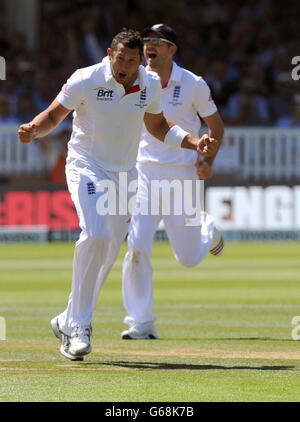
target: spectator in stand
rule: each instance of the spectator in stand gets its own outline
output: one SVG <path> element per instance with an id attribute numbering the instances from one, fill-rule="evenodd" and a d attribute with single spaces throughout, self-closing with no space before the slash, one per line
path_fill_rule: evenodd
<path id="1" fill-rule="evenodd" d="M 222 108 L 225 106 L 230 95 L 237 90 L 237 82 L 238 72 L 230 73 L 225 59 L 219 58 L 212 61 L 210 69 L 206 76 L 206 80 L 211 89 L 213 98 L 218 106 Z"/>
<path id="2" fill-rule="evenodd" d="M 67 153 L 67 145 L 71 135 L 71 131 L 65 130 L 58 134 L 57 139 L 57 152 L 56 159 L 49 173 L 49 181 L 52 183 L 66 184 L 66 178 L 65 169 Z"/>
<path id="3" fill-rule="evenodd" d="M 275 60 L 275 51 L 274 47 L 275 45 L 276 39 L 274 31 L 267 27 L 262 26 L 262 30 L 258 33 L 255 42 L 255 52 L 254 56 L 255 60 L 262 64 L 266 68 L 271 68 Z"/>
<path id="4" fill-rule="evenodd" d="M 10 102 L 8 98 L 2 94 L 0 94 L 0 123 L 1 125 L 8 124 L 16 124 L 19 122 L 16 118 L 12 113 L 12 107 Z"/>
<path id="5" fill-rule="evenodd" d="M 292 110 L 291 115 L 279 118 L 276 125 L 277 127 L 294 128 L 300 128 L 300 93 L 298 93 L 294 95 L 292 106 Z"/>
<path id="6" fill-rule="evenodd" d="M 270 91 L 268 78 L 267 77 L 268 73 L 262 64 L 254 59 L 250 60 L 250 61 L 245 63 L 245 66 L 243 74 L 245 77 L 249 77 L 251 79 L 255 81 L 256 87 L 257 92 L 262 95 L 266 98 L 268 97 Z"/>
<path id="7" fill-rule="evenodd" d="M 57 91 L 57 89 L 55 83 L 52 78 L 49 78 L 49 75 L 45 72 L 41 71 L 37 76 L 37 84 L 33 94 L 37 108 L 38 112 L 42 111 L 49 106 L 52 101 L 53 93 Z"/>
<path id="8" fill-rule="evenodd" d="M 257 91 L 255 80 L 248 78 L 241 80 L 240 91 L 232 95 L 229 99 L 228 104 L 223 114 L 226 125 L 237 126 L 265 126 L 271 123 L 270 115 L 266 98 Z"/>
<path id="9" fill-rule="evenodd" d="M 258 125 L 281 124 L 293 115 L 292 96 L 295 91 L 282 82 L 282 75 L 291 73 L 291 58 L 299 54 L 298 27 L 298 0 L 291 0 L 288 4 L 267 0 L 244 0 L 241 4 L 235 0 L 202 0 L 201 5 L 195 0 L 161 0 L 157 2 L 146 2 L 142 0 L 115 2 L 108 0 L 75 0 L 71 1 L 43 0 L 40 4 L 40 18 L 37 50 L 32 52 L 26 42 L 26 36 L 4 22 L 6 15 L 0 17 L 0 54 L 7 60 L 7 80 L 0 84 L 0 91 L 11 103 L 1 107 L 10 109 L 10 116 L 5 116 L 5 121 L 13 122 L 17 112 L 17 106 L 21 103 L 27 110 L 28 104 L 24 106 L 23 92 L 32 92 L 38 112 L 46 108 L 65 80 L 77 68 L 82 68 L 101 60 L 102 50 L 106 51 L 108 41 L 127 21 L 138 30 L 153 22 L 165 21 L 168 9 L 167 24 L 178 29 L 179 49 L 175 59 L 179 64 L 204 77 L 211 88 L 213 96 L 218 104 L 226 124 Z M 255 95 L 246 93 L 237 82 L 249 78 L 256 83 Z"/>
<path id="10" fill-rule="evenodd" d="M 27 121 L 31 121 L 33 118 L 37 113 L 37 111 L 33 96 L 31 91 L 24 91 L 19 97 L 17 101 L 16 108 L 16 118 L 17 118 L 19 122 Z"/>
<path id="11" fill-rule="evenodd" d="M 84 36 L 84 49 L 86 53 L 88 60 L 88 64 L 92 65 L 101 61 L 106 55 L 106 50 L 102 48 L 98 40 L 96 35 L 96 31 L 98 23 L 96 19 L 90 18 L 83 23 L 83 27 L 85 35 Z"/>
<path id="12" fill-rule="evenodd" d="M 279 50 L 273 64 L 272 69 L 272 76 L 274 81 L 276 81 L 280 79 L 280 75 L 282 74 L 291 73 L 291 59 L 294 55 L 298 55 L 293 53 L 298 50 L 296 50 L 288 52 L 288 49 L 283 45 Z"/>
<path id="13" fill-rule="evenodd" d="M 55 183 L 66 184 L 65 165 L 66 165 L 67 149 L 68 142 L 70 139 L 72 131 L 72 126 L 66 119 L 49 135 L 44 138 L 39 140 L 39 145 L 40 145 L 47 162 L 48 178 L 48 182 Z"/>
<path id="14" fill-rule="evenodd" d="M 24 58 L 19 61 L 17 67 L 17 76 L 19 83 L 21 80 L 21 84 L 18 93 L 17 97 L 18 96 L 25 91 L 29 92 L 29 90 L 32 94 L 34 88 L 35 82 L 36 72 L 34 64 L 31 60 Z"/>
<path id="15" fill-rule="evenodd" d="M 0 94 L 4 96 L 5 98 L 9 100 L 11 107 L 11 114 L 15 114 L 17 100 L 22 90 L 21 85 L 20 85 L 17 77 L 13 74 L 2 83 L 0 83 Z M 9 69 L 7 69 L 7 75 L 9 75 Z"/>
<path id="16" fill-rule="evenodd" d="M 275 86 L 275 92 L 271 96 L 269 101 L 271 114 L 273 121 L 277 122 L 281 119 L 286 117 L 290 117 L 292 114 L 293 105 L 294 83 L 291 77 L 290 72 L 279 73 Z"/>

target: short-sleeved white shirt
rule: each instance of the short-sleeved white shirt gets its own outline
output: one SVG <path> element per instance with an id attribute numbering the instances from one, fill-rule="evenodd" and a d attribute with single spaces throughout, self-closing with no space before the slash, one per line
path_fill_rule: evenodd
<path id="1" fill-rule="evenodd" d="M 73 118 L 73 130 L 68 146 L 68 158 L 81 158 L 110 171 L 126 171 L 135 166 L 142 127 L 145 112 L 156 114 L 161 113 L 161 86 L 159 77 L 155 73 L 146 71 L 143 65 L 139 67 L 137 80 L 128 92 L 125 92 L 123 85 L 118 83 L 113 76 L 108 57 L 104 57 L 101 63 L 85 68 L 77 70 L 68 80 L 57 97 L 58 101 L 65 107 L 70 110 L 74 109 Z"/>
<path id="2" fill-rule="evenodd" d="M 178 66 L 174 61 L 172 71 L 167 86 L 162 89 L 161 103 L 164 115 L 167 119 L 176 124 L 194 136 L 198 137 L 201 124 L 198 114 L 202 117 L 210 116 L 216 112 L 217 108 L 211 96 L 210 90 L 207 84 L 202 77 L 197 76 L 191 72 Z M 143 125 L 143 130 L 139 148 L 138 159 L 138 163 L 152 162 L 180 166 L 187 166 L 194 165 L 198 154 L 193 150 L 175 148 L 167 145 L 161 142 L 151 135 Z"/>

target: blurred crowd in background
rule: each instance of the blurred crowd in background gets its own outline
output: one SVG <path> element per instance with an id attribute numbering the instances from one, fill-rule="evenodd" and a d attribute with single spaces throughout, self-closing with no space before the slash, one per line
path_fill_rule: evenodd
<path id="1" fill-rule="evenodd" d="M 37 48 L 33 52 L 27 44 L 26 35 L 8 27 L 0 18 L 0 53 L 7 61 L 6 82 L 0 84 L 0 124 L 26 122 L 49 105 L 69 76 L 78 68 L 88 66 L 101 61 L 114 35 L 124 27 L 140 30 L 156 23 L 167 23 L 177 31 L 179 51 L 174 59 L 181 65 L 201 76 L 207 81 L 226 126 L 257 126 L 300 127 L 300 82 L 292 79 L 292 57 L 300 55 L 300 25 L 299 0 L 244 0 L 240 2 L 233 0 L 162 0 L 158 1 L 130 0 L 115 1 L 105 0 L 44 0 L 40 2 Z M 62 128 L 64 135 L 69 136 L 71 117 Z"/>

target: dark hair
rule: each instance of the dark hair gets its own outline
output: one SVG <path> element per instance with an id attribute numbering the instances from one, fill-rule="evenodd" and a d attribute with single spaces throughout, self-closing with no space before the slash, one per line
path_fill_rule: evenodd
<path id="1" fill-rule="evenodd" d="M 134 49 L 139 49 L 139 53 L 142 58 L 143 54 L 143 41 L 141 36 L 139 32 L 131 29 L 123 28 L 121 32 L 116 35 L 113 39 L 111 43 L 111 50 L 114 51 L 116 50 L 118 44 L 120 43 L 124 45 L 126 47 Z"/>

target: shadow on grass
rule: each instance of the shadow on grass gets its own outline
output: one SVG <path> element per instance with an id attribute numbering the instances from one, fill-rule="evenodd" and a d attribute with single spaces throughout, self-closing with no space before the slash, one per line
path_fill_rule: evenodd
<path id="1" fill-rule="evenodd" d="M 229 340 L 243 340 L 248 341 L 246 340 L 253 341 L 270 341 L 289 342 L 293 342 L 296 341 L 291 338 L 280 338 L 262 337 L 252 337 L 246 338 L 240 337 L 242 338 L 232 338 Z"/>
<path id="2" fill-rule="evenodd" d="M 136 362 L 118 361 L 113 362 L 86 362 L 81 365 L 95 365 L 116 366 L 135 369 L 144 369 L 167 370 L 260 370 L 279 371 L 290 370 L 295 368 L 295 366 L 269 366 L 265 365 L 257 366 L 234 366 L 212 365 L 186 364 L 176 364 L 160 362 Z"/>
<path id="3" fill-rule="evenodd" d="M 237 338 L 231 337 L 224 338 L 218 337 L 202 337 L 198 338 L 186 338 L 181 340 L 197 341 L 202 340 L 208 341 L 206 340 L 221 341 L 221 340 L 228 341 L 268 341 L 277 342 L 275 341 L 282 342 L 295 342 L 295 340 L 287 338 L 281 338 L 261 337 L 235 337 Z M 160 339 L 161 342 L 165 339 Z"/>

